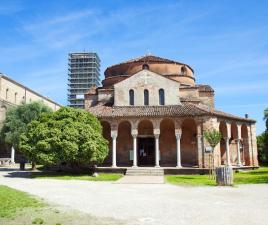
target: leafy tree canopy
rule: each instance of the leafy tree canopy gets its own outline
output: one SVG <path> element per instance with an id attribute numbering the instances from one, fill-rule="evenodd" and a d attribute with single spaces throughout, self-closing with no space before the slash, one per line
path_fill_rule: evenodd
<path id="1" fill-rule="evenodd" d="M 263 163 L 268 163 L 268 108 L 264 110 L 264 119 L 266 123 L 266 129 L 262 134 L 257 137 L 258 154 L 259 160 Z"/>
<path id="2" fill-rule="evenodd" d="M 215 147 L 220 141 L 222 137 L 221 133 L 218 131 L 214 129 L 206 131 L 204 133 L 205 140 L 206 139 L 212 148 L 216 148 Z"/>
<path id="3" fill-rule="evenodd" d="M 44 114 L 37 120 L 31 122 L 28 126 L 27 132 L 23 133 L 20 140 L 20 148 L 30 159 L 45 165 L 53 165 L 63 163 L 68 163 L 72 165 L 90 165 L 100 163 L 105 159 L 108 153 L 108 141 L 103 138 L 101 125 L 97 118 L 84 110 L 67 107 L 62 107 L 61 109 L 53 113 Z"/>
<path id="4" fill-rule="evenodd" d="M 264 111 L 264 119 L 266 122 L 266 132 L 268 129 L 268 109 L 267 107 Z"/>
<path id="5" fill-rule="evenodd" d="M 52 110 L 42 102 L 34 102 L 30 103 L 27 103 L 29 104 L 24 103 L 18 106 L 12 107 L 7 111 L 6 118 L 3 124 L 3 126 L 1 130 L 1 136 L 4 141 L 9 144 L 13 145 L 15 149 L 18 149 L 20 139 L 20 135 L 25 132 L 26 132 L 27 128 L 27 126 L 32 120 L 36 120 L 43 113 L 53 112 L 52 111 Z"/>

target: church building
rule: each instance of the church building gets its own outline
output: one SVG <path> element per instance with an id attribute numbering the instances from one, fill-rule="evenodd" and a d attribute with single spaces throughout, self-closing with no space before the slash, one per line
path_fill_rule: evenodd
<path id="1" fill-rule="evenodd" d="M 214 129 L 221 131 L 222 137 L 220 143 L 214 148 L 214 166 L 231 165 L 235 167 L 258 167 L 255 120 L 237 116 L 217 110 L 214 106 L 214 89 L 208 85 L 196 84 L 193 68 L 187 64 L 151 55 L 147 55 L 108 67 L 105 71 L 105 78 L 102 82 L 102 87 L 92 87 L 85 95 L 85 109 L 93 114 L 101 121 L 104 136 L 109 142 L 109 154 L 102 166 L 123 168 L 136 167 L 193 168 L 208 168 L 211 164 L 211 148 L 204 138 L 204 131 Z"/>

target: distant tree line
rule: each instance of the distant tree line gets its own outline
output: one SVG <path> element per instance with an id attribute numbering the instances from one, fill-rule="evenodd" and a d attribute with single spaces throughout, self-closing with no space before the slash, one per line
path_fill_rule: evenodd
<path id="1" fill-rule="evenodd" d="M 267 164 L 268 162 L 268 107 L 265 111 L 264 109 L 264 118 L 266 126 L 266 130 L 261 134 L 257 137 L 258 154 L 259 160 L 262 163 Z"/>

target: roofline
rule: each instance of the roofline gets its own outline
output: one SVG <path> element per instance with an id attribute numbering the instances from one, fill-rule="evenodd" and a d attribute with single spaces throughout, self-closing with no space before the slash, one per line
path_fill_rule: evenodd
<path id="1" fill-rule="evenodd" d="M 172 60 L 156 56 L 152 55 L 143 55 L 145 56 L 141 56 L 125 61 L 120 63 L 114 64 L 110 66 L 105 69 L 104 74 L 105 74 L 107 70 L 115 66 L 123 65 L 124 64 L 135 63 L 135 61 L 139 61 L 138 60 L 143 58 L 147 56 L 152 56 L 164 59 L 170 62 L 165 62 L 167 63 L 172 63 L 182 65 L 184 65 L 190 68 L 194 74 L 194 69 L 190 66 L 187 64 Z"/>
<path id="2" fill-rule="evenodd" d="M 0 79 L 3 78 L 23 88 L 33 93 L 42 98 L 43 98 L 48 101 L 60 107 L 63 106 L 50 99 L 44 96 L 29 88 L 21 84 L 5 75 L 6 74 L 0 73 Z"/>

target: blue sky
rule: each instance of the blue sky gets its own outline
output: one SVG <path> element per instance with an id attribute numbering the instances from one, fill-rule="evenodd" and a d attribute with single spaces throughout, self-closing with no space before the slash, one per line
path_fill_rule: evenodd
<path id="1" fill-rule="evenodd" d="M 268 105 L 268 5 L 268 1 L 263 0 L 223 1 L 112 1 L 100 1 L 78 0 L 74 1 L 60 0 L 20 0 L 0 0 L 0 72 L 4 73 L 14 79 L 62 104 L 67 104 L 67 58 L 69 52 L 82 51 L 94 51 L 98 53 L 101 59 L 102 73 L 107 66 L 132 58 L 146 54 L 149 50 L 152 54 L 190 64 L 194 69 L 197 83 L 212 85 L 215 90 L 216 108 L 231 113 L 242 116 L 247 113 L 253 118 L 257 120 L 257 132 L 261 133 L 265 128 L 263 120 L 263 111 Z"/>

